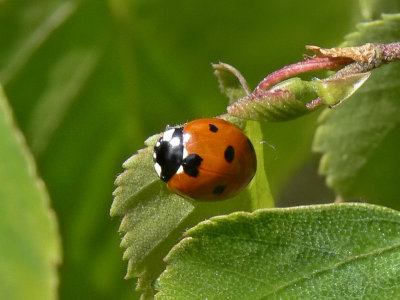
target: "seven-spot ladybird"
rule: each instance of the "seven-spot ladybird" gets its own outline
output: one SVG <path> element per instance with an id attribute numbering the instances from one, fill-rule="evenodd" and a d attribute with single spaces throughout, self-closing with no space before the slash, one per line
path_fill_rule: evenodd
<path id="1" fill-rule="evenodd" d="M 232 197 L 241 191 L 252 179 L 256 171 L 256 155 L 252 144 L 243 132 L 235 125 L 221 119 L 211 118 L 209 119 L 198 119 L 190 122 L 181 127 L 170 128 L 165 131 L 155 144 L 153 156 L 155 169 L 159 177 L 167 183 L 167 187 L 173 192 L 183 196 L 199 200 L 222 200 Z"/>

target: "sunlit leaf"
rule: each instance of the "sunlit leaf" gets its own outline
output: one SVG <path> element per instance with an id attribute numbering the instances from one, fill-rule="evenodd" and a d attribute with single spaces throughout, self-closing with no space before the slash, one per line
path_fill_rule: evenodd
<path id="1" fill-rule="evenodd" d="M 216 217 L 202 223 L 188 231 L 185 239 L 170 252 L 166 259 L 168 266 L 158 281 L 158 290 L 157 299 L 245 299 L 350 299 L 358 298 L 379 299 L 395 299 L 400 292 L 400 212 L 376 206 L 360 204 L 333 204 L 335 205 L 315 206 L 281 209 L 265 209 L 250 213 L 236 213 L 226 216 Z"/>

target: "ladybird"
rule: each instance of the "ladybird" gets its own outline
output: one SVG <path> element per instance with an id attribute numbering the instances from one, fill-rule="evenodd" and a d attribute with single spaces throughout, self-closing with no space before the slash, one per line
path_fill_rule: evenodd
<path id="1" fill-rule="evenodd" d="M 233 197 L 243 189 L 252 179 L 256 171 L 256 155 L 252 143 L 242 131 L 235 125 L 222 119 L 209 118 L 194 120 L 180 127 L 169 128 L 162 135 L 155 144 L 153 156 L 155 171 L 162 180 L 166 182 L 169 190 L 184 197 L 205 201 L 210 200 L 221 200 Z"/>

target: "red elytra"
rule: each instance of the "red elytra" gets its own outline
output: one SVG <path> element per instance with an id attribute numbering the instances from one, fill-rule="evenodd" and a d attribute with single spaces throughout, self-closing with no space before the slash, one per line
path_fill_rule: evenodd
<path id="1" fill-rule="evenodd" d="M 256 159 L 256 155 L 252 144 L 245 134 L 236 125 L 221 119 L 211 118 L 209 119 L 197 119 L 186 124 L 183 128 L 183 159 L 193 154 L 201 157 L 201 162 L 197 167 L 198 172 L 195 176 L 187 174 L 182 168 L 175 173 L 167 182 L 167 186 L 171 191 L 180 195 L 198 200 L 206 201 L 221 200 L 233 197 L 249 184 L 255 173 L 257 164 Z"/>

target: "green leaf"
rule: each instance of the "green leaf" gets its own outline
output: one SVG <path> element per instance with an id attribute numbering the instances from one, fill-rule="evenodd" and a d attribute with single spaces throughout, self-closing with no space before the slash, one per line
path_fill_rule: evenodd
<path id="1" fill-rule="evenodd" d="M 116 183 L 117 187 L 114 193 L 114 200 L 110 212 L 111 216 L 123 216 L 120 228 L 120 232 L 124 234 L 121 246 L 126 249 L 124 253 L 124 259 L 129 261 L 126 278 L 139 277 L 138 288 L 145 298 L 151 298 L 154 292 L 153 283 L 165 267 L 162 260 L 168 252 L 179 240 L 184 230 L 209 217 L 241 210 L 248 211 L 263 207 L 270 207 L 274 205 L 265 173 L 264 168 L 262 136 L 258 123 L 250 122 L 246 128 L 246 132 L 253 141 L 258 160 L 257 165 L 258 170 L 254 178 L 247 188 L 232 199 L 214 202 L 200 202 L 186 199 L 170 192 L 166 187 L 165 183 L 158 178 L 154 170 L 152 157 L 153 147 L 159 135 L 151 136 L 146 142 L 148 147 L 141 150 L 135 155 L 128 159 L 123 165 L 125 172 L 118 176 Z"/>
<path id="2" fill-rule="evenodd" d="M 352 1 L 337 0 L 334 7 L 327 2 L 316 0 L 290 3 L 290 8 L 298 13 L 276 18 L 276 12 L 287 11 L 287 3 L 278 1 L 254 2 L 246 6 L 229 0 L 217 1 L 171 2 L 163 1 L 33 0 L 1 1 L 0 19 L 0 78 L 5 84 L 5 89 L 19 125 L 36 159 L 40 173 L 46 183 L 60 222 L 60 230 L 63 235 L 63 263 L 60 269 L 60 299 L 124 299 L 136 297 L 133 280 L 122 280 L 127 265 L 121 259 L 120 238 L 117 232 L 119 220 L 108 218 L 115 175 L 121 171 L 121 162 L 141 148 L 145 138 L 154 132 L 159 132 L 168 124 L 180 123 L 197 118 L 222 114 L 226 108 L 226 102 L 219 92 L 209 63 L 221 60 L 232 63 L 242 71 L 253 85 L 268 73 L 284 65 L 298 60 L 304 49 L 304 40 L 320 45 L 336 45 L 352 21 Z M 264 158 L 273 160 L 274 166 L 269 166 L 269 179 L 285 182 L 302 163 L 298 156 L 310 147 L 301 134 L 310 135 L 314 129 L 304 129 L 300 118 L 293 123 L 267 124 L 266 135 L 263 150 L 270 151 L 269 142 L 278 149 Z M 308 116 L 308 123 L 312 125 L 314 117 Z M 324 22 L 329 19 L 341 22 Z"/>
<path id="3" fill-rule="evenodd" d="M 331 79 L 329 78 L 322 80 L 314 79 L 315 86 L 318 91 L 318 96 L 322 98 L 322 102 L 332 107 L 340 104 L 347 99 L 357 91 L 364 83 L 369 77 L 371 73 L 367 72 L 367 73 L 352 74 L 344 76 L 345 77 Z"/>
<path id="4" fill-rule="evenodd" d="M 285 80 L 278 83 L 268 89 L 264 88 L 258 88 L 253 92 L 251 92 L 244 78 L 237 69 L 227 64 L 221 63 L 213 66 L 216 70 L 215 72 L 220 83 L 221 90 L 228 96 L 230 105 L 227 108 L 229 116 L 248 120 L 265 121 L 269 122 L 274 121 L 285 121 L 302 116 L 311 112 L 323 104 L 334 106 L 339 104 L 351 96 L 354 92 L 360 88 L 370 75 L 370 73 L 352 74 L 330 77 L 323 79 L 314 78 L 310 81 L 306 81 L 296 77 Z M 318 99 L 322 102 L 318 105 L 309 105 Z M 290 65 L 284 70 L 292 68 Z M 283 73 L 283 69 L 279 70 Z M 265 83 L 265 79 L 261 82 Z M 288 76 L 286 72 L 285 77 Z"/>
<path id="5" fill-rule="evenodd" d="M 294 77 L 277 84 L 262 95 L 255 97 L 251 95 L 242 98 L 238 101 L 230 105 L 227 109 L 229 114 L 236 117 L 253 120 L 270 122 L 273 121 L 285 121 L 302 116 L 311 112 L 306 106 L 306 102 L 310 102 L 318 96 L 315 90 L 313 82 L 301 80 L 300 78 Z"/>
<path id="6" fill-rule="evenodd" d="M 121 161 L 138 148 L 144 137 L 142 115 L 147 115 L 138 109 L 139 98 L 128 93 L 125 82 L 133 82 L 130 62 L 135 52 L 130 50 L 131 38 L 130 26 L 125 26 L 121 31 L 109 1 L 86 0 L 78 1 L 40 0 L 2 1 L 0 13 L 0 40 L 0 76 L 18 122 L 34 155 L 41 175 L 46 183 L 60 222 L 60 231 L 63 236 L 63 264 L 59 270 L 60 280 L 59 299 L 123 299 L 135 295 L 132 282 L 123 280 L 126 267 L 121 260 L 121 251 L 118 246 L 120 240 L 117 233 L 118 221 L 108 218 L 115 176 L 121 169 Z M 125 53 L 120 49 L 122 43 L 127 49 Z"/>
<path id="7" fill-rule="evenodd" d="M 377 19 L 384 13 L 395 13 L 399 11 L 400 9 L 400 4 L 398 1 L 386 0 L 359 0 L 360 11 L 362 16 L 365 21 L 371 21 L 375 19 Z"/>
<path id="8" fill-rule="evenodd" d="M 231 100 L 231 104 L 228 108 L 229 115 L 236 117 L 253 120 L 270 122 L 277 121 L 287 121 L 302 116 L 311 112 L 317 108 L 308 107 L 307 104 L 311 103 L 313 99 L 322 98 L 322 103 L 327 105 L 334 106 L 339 104 L 348 98 L 360 88 L 368 78 L 371 73 L 363 73 L 359 74 L 352 74 L 336 78 L 331 78 L 321 79 L 315 78 L 310 81 L 303 80 L 296 77 L 283 81 L 275 85 L 271 88 L 259 94 L 257 93 L 249 94 L 239 99 L 235 89 L 225 89 Z M 232 97 L 238 101 L 232 103 Z"/>
<path id="9" fill-rule="evenodd" d="M 170 252 L 166 259 L 168 265 L 166 270 L 159 279 L 157 299 L 186 299 L 190 294 L 190 299 L 351 299 L 359 298 L 378 299 L 395 299 L 400 292 L 400 212 L 376 206 L 361 204 L 334 204 L 332 205 L 301 207 L 284 209 L 265 209 L 250 213 L 239 212 L 226 216 L 216 217 L 202 223 L 188 231 L 185 239 Z"/>
<path id="10" fill-rule="evenodd" d="M 323 154 L 320 166 L 320 172 L 327 176 L 327 183 L 344 199 L 361 199 L 368 202 L 382 203 L 392 207 L 400 207 L 400 203 L 396 201 L 398 193 L 398 176 L 400 168 L 400 161 L 398 157 L 398 150 L 400 146 L 400 104 L 399 100 L 400 92 L 400 69 L 398 63 L 393 63 L 372 71 L 372 75 L 362 88 L 347 101 L 333 110 L 327 110 L 321 115 L 320 124 L 314 139 L 314 150 Z M 357 32 L 348 36 L 345 46 L 358 45 L 368 42 L 389 42 L 400 40 L 400 35 L 398 29 L 400 25 L 400 14 L 395 15 L 384 15 L 382 20 L 369 23 L 359 24 Z"/>
<path id="11" fill-rule="evenodd" d="M 314 113 L 286 122 L 273 122 L 262 124 L 264 136 L 264 143 L 265 147 L 264 152 L 265 167 L 268 177 L 272 192 L 279 206 L 292 206 L 301 203 L 314 199 L 320 201 L 321 196 L 317 195 L 313 198 L 312 195 L 316 188 L 315 184 L 310 182 L 308 177 L 303 179 L 306 181 L 301 184 L 303 191 L 310 191 L 311 195 L 302 193 L 303 197 L 298 197 L 298 189 L 294 189 L 293 186 L 288 186 L 296 176 L 305 177 L 301 173 L 302 167 L 307 166 L 307 164 L 313 156 L 310 150 L 314 133 L 316 128 L 316 121 L 318 117 L 318 113 Z M 278 203 L 285 194 L 287 199 L 286 204 Z"/>
<path id="12" fill-rule="evenodd" d="M 1 159 L 0 168 L 0 268 L 0 294 L 3 299 L 57 299 L 57 288 L 58 284 L 57 267 L 61 259 L 60 243 L 55 216 L 49 205 L 50 200 L 45 187 L 43 183 L 36 173 L 35 164 L 21 133 L 15 126 L 9 106 L 1 88 L 0 89 L 0 155 Z"/>
<path id="13" fill-rule="evenodd" d="M 246 134 L 251 137 L 253 141 L 257 141 L 254 145 L 255 150 L 257 159 L 257 172 L 253 180 L 250 182 L 248 190 L 249 192 L 249 197 L 252 203 L 252 208 L 253 210 L 264 207 L 274 207 L 274 199 L 271 193 L 268 179 L 264 161 L 265 153 L 263 139 L 263 134 L 261 128 L 260 123 L 255 121 L 248 121 L 245 130 Z"/>
<path id="14" fill-rule="evenodd" d="M 213 67 L 215 70 L 214 74 L 217 76 L 222 93 L 226 95 L 229 99 L 229 105 L 237 101 L 241 98 L 251 93 L 250 88 L 249 88 L 245 79 L 239 71 L 233 67 L 227 64 L 223 63 L 213 64 Z"/>

